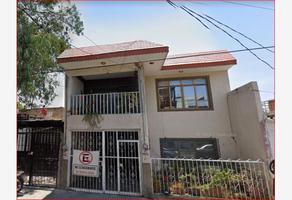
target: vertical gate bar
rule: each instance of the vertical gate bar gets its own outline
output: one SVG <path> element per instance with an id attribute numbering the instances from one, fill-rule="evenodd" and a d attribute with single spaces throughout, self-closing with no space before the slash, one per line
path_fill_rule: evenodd
<path id="1" fill-rule="evenodd" d="M 228 186 L 226 190 L 228 191 L 228 187 L 229 188 L 232 188 L 231 183 L 230 177 L 228 177 L 228 183 L 229 187 Z M 226 167 L 225 165 L 225 167 L 228 171 L 228 172 L 232 171 L 228 168 L 228 162 L 225 162 Z M 232 197 L 233 199 L 233 192 L 231 192 Z"/>
<path id="2" fill-rule="evenodd" d="M 106 188 L 105 187 L 105 180 L 106 182 L 105 175 L 105 131 L 102 131 L 102 189 L 105 193 Z"/>
<path id="3" fill-rule="evenodd" d="M 135 173 L 135 176 L 132 176 L 131 176 L 132 174 L 132 172 L 130 169 L 129 174 L 130 174 L 131 178 L 130 181 L 132 183 L 128 183 L 131 184 L 131 191 L 129 192 L 135 192 L 135 188 L 136 182 L 137 177 L 136 176 L 137 175 L 135 170 L 137 169 L 136 162 L 135 164 L 135 159 L 129 158 L 128 161 L 130 161 L 129 164 L 131 169 L 135 171 L 133 171 L 134 175 Z M 134 155 L 129 151 L 131 147 L 134 149 L 132 150 L 135 150 L 133 145 L 133 147 L 130 144 L 133 142 L 126 142 L 127 144 L 128 151 L 128 155 L 125 156 L 130 157 L 134 157 Z M 125 161 L 126 163 L 126 158 Z"/>
<path id="4" fill-rule="evenodd" d="M 122 107 L 121 111 L 122 109 L 121 114 L 124 114 L 124 102 L 123 97 L 124 93 L 121 93 L 121 109 Z"/>
<path id="5" fill-rule="evenodd" d="M 94 151 L 99 151 L 97 162 L 97 172 L 100 176 L 100 156 L 101 158 L 100 153 L 101 153 L 99 149 L 98 148 L 98 138 L 97 136 L 98 132 L 94 131 L 89 132 L 92 134 L 90 134 L 91 142 L 91 150 Z M 91 189 L 98 190 L 100 190 L 99 184 L 98 183 L 99 177 L 91 177 L 90 180 L 91 185 Z M 95 98 L 95 94 L 93 97 Z M 95 103 L 94 99 L 93 100 Z"/>
<path id="6" fill-rule="evenodd" d="M 97 105 L 98 103 L 97 108 L 97 113 L 100 114 L 101 114 L 101 95 L 99 94 L 97 94 L 97 98 L 98 100 Z"/>
<path id="7" fill-rule="evenodd" d="M 100 103 L 99 98 L 99 94 L 95 94 L 96 110 L 96 113 L 99 114 L 99 105 Z"/>
<path id="8" fill-rule="evenodd" d="M 80 101 L 81 107 L 81 111 L 80 115 L 83 115 L 84 113 L 84 96 L 82 95 L 80 95 Z"/>
<path id="9" fill-rule="evenodd" d="M 80 95 L 81 99 L 80 98 L 81 102 L 81 115 L 84 115 L 84 109 L 85 105 L 84 100 L 85 102 L 84 95 Z"/>
<path id="10" fill-rule="evenodd" d="M 116 93 L 113 93 L 113 104 L 114 110 L 113 114 L 117 114 L 116 101 Z"/>
<path id="11" fill-rule="evenodd" d="M 125 110 L 125 114 L 129 113 L 128 112 L 128 105 L 127 98 L 127 94 L 125 91 L 124 96 L 124 102 Z"/>
<path id="12" fill-rule="evenodd" d="M 85 145 L 86 143 L 85 147 L 85 151 L 89 151 L 89 146 L 88 133 L 90 133 L 86 131 L 85 134 L 85 141 L 86 141 Z M 84 178 L 85 180 L 85 188 L 88 189 L 88 178 L 90 178 L 85 176 Z M 90 95 L 87 96 L 88 100 L 87 106 L 88 108 L 87 113 L 91 112 L 88 110 L 90 110 L 89 101 L 89 99 Z"/>
<path id="13" fill-rule="evenodd" d="M 73 158 L 73 154 L 74 149 L 75 149 L 78 150 L 79 150 L 79 133 L 77 130 L 75 133 L 74 142 L 75 140 L 74 144 L 75 142 L 74 147 L 75 148 L 71 150 L 73 151 L 72 152 L 70 156 L 72 158 Z M 73 176 L 75 177 L 74 180 L 74 187 L 78 187 L 76 186 L 79 185 L 79 178 L 77 176 Z M 71 164 L 72 162 L 73 159 L 71 159 Z M 72 154 L 72 157 L 71 156 Z"/>
<path id="14" fill-rule="evenodd" d="M 81 100 L 80 98 L 81 104 L 81 115 L 85 114 L 84 113 L 84 97 L 85 96 L 81 95 L 80 96 Z"/>
<path id="15" fill-rule="evenodd" d="M 78 96 L 74 96 L 75 102 L 75 115 L 78 115 L 79 114 L 78 110 L 79 112 L 79 105 Z"/>
<path id="16" fill-rule="evenodd" d="M 71 103 L 72 101 L 71 108 L 71 113 L 72 115 L 76 115 L 76 100 L 74 95 L 72 95 L 71 98 Z"/>
<path id="17" fill-rule="evenodd" d="M 247 174 L 248 180 L 250 177 L 252 187 L 252 191 L 250 191 L 251 193 L 251 197 L 249 198 L 253 198 L 252 195 L 254 192 L 255 194 L 253 180 L 252 173 L 250 165 L 250 162 L 248 162 L 248 167 L 249 171 L 248 169 L 249 173 L 248 172 L 249 176 Z M 246 168 L 247 168 L 246 165 L 246 163 L 244 163 Z M 255 196 L 254 194 L 254 198 L 257 198 Z"/>
<path id="18" fill-rule="evenodd" d="M 194 191 L 193 190 L 193 183 L 194 185 L 192 178 L 193 177 L 192 173 L 191 162 L 193 161 L 187 161 L 188 173 L 190 180 L 189 188 L 190 186 L 191 190 L 188 191 L 189 195 L 191 195 L 193 196 Z M 190 193 L 191 191 L 191 194 Z"/>
<path id="19" fill-rule="evenodd" d="M 219 161 L 221 166 L 221 171 L 225 170 L 225 166 L 223 165 L 223 161 Z M 224 182 L 224 190 L 227 191 L 227 184 L 226 180 L 222 181 Z M 228 198 L 226 196 L 226 192 L 223 198 Z"/>
<path id="20" fill-rule="evenodd" d="M 247 197 L 247 193 L 246 188 L 244 183 L 244 179 L 241 180 L 243 184 L 243 190 L 245 195 L 245 199 L 247 200 L 248 198 Z M 243 173 L 244 172 L 242 168 L 242 162 L 239 163 L 240 169 L 240 173 Z"/>
<path id="21" fill-rule="evenodd" d="M 75 96 L 76 112 L 76 115 L 79 115 L 79 111 L 80 107 L 79 98 L 78 96 Z"/>
<path id="22" fill-rule="evenodd" d="M 75 133 L 74 135 L 75 132 L 71 132 L 71 148 L 68 149 L 68 167 L 69 166 L 71 165 L 70 161 L 71 161 L 69 158 L 71 155 L 71 150 L 72 146 L 74 149 L 74 137 Z M 73 172 L 71 175 L 68 169 L 67 175 L 67 181 L 68 181 L 67 186 L 72 187 L 73 183 L 72 185 L 74 178 L 73 174 L 72 176 Z M 68 180 L 69 179 L 69 182 Z"/>
<path id="23" fill-rule="evenodd" d="M 111 109 L 110 111 L 111 107 L 110 102 L 111 93 L 108 93 L 107 96 L 107 114 L 111 114 Z"/>
<path id="24" fill-rule="evenodd" d="M 192 161 L 191 162 L 192 171 L 194 176 L 194 186 L 198 187 L 196 186 L 198 186 L 197 181 L 198 174 L 197 176 L 196 171 L 195 160 L 194 160 Z M 198 196 L 197 192 L 195 190 L 195 196 Z"/>
<path id="25" fill-rule="evenodd" d="M 229 166 L 232 173 L 233 175 L 234 173 L 234 166 L 232 164 L 234 163 L 230 162 L 229 161 Z M 236 181 L 232 180 L 232 186 L 231 186 L 237 193 L 236 189 L 235 182 Z M 237 195 L 234 194 L 233 196 L 235 197 Z M 218 188 L 217 187 L 217 189 L 218 189 Z"/>
<path id="26" fill-rule="evenodd" d="M 240 185 L 241 184 L 240 179 L 237 179 L 238 189 L 239 187 L 239 191 L 242 195 L 242 191 Z M 238 168 L 238 164 L 236 161 L 235 166 L 235 171 L 237 175 L 239 173 Z"/>
<path id="27" fill-rule="evenodd" d="M 79 115 L 80 104 L 79 100 L 79 96 L 74 95 L 76 96 L 74 96 L 75 102 L 75 115 Z"/>
<path id="28" fill-rule="evenodd" d="M 118 192 L 120 192 L 120 168 L 119 153 L 119 141 L 118 139 L 116 145 L 117 143 L 117 169 L 118 177 L 117 175 L 118 183 Z"/>
<path id="29" fill-rule="evenodd" d="M 105 109 L 105 94 L 102 94 L 103 100 L 102 104 L 103 106 L 103 114 L 106 114 Z"/>
<path id="30" fill-rule="evenodd" d="M 70 110 L 72 115 L 75 115 L 75 98 L 72 94 L 71 99 L 71 107 L 70 105 L 71 109 Z"/>
<path id="31" fill-rule="evenodd" d="M 136 92 L 136 113 L 139 113 L 140 112 L 139 107 L 139 100 L 140 96 L 139 92 Z"/>
<path id="32" fill-rule="evenodd" d="M 78 150 L 81 150 L 81 135 L 79 130 L 78 133 Z M 80 189 L 81 185 L 81 177 L 79 176 L 75 177 L 78 179 L 77 184 L 78 182 L 77 187 L 79 187 Z"/>
<path id="33" fill-rule="evenodd" d="M 86 102 L 85 112 L 87 112 L 84 114 L 88 114 L 89 112 L 90 107 L 89 104 L 89 99 L 90 95 L 84 95 Z"/>
<path id="34" fill-rule="evenodd" d="M 88 114 L 88 97 L 87 99 L 88 95 L 83 95 L 84 101 L 84 113 L 82 114 Z"/>
<path id="35" fill-rule="evenodd" d="M 98 112 L 98 103 L 97 94 L 95 94 L 94 97 L 94 104 L 95 106 L 94 111 L 96 115 Z"/>
<path id="36" fill-rule="evenodd" d="M 106 114 L 110 114 L 109 111 L 109 94 L 106 94 Z"/>
<path id="37" fill-rule="evenodd" d="M 82 114 L 81 113 L 81 96 L 79 95 L 75 97 L 77 97 L 77 99 L 78 111 L 78 115 Z"/>
<path id="38" fill-rule="evenodd" d="M 128 95 L 128 102 L 129 112 L 131 115 L 133 107 L 132 100 L 132 92 L 129 92 Z"/>
<path id="39" fill-rule="evenodd" d="M 90 113 L 92 113 L 93 104 L 92 103 L 92 94 L 89 94 L 88 97 L 88 102 L 89 100 L 88 106 L 89 110 L 87 111 Z"/>

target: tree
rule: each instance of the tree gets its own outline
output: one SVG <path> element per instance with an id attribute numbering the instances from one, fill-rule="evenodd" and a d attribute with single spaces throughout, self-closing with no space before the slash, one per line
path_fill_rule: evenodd
<path id="1" fill-rule="evenodd" d="M 70 46 L 71 38 L 72 34 L 81 35 L 83 32 L 83 23 L 80 18 L 80 14 L 74 4 L 72 4 L 68 1 L 56 1 L 40 0 L 38 1 L 19 1 L 17 7 L 17 25 L 18 29 L 17 38 L 18 45 L 17 52 L 17 90 L 20 103 L 25 107 L 43 106 L 48 104 L 56 97 L 55 88 L 59 85 L 56 71 L 60 71 L 60 69 L 56 62 L 57 56 Z"/>

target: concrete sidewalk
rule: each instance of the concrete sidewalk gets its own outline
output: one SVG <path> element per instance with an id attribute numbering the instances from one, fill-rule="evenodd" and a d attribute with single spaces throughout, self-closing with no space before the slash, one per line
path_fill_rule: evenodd
<path id="1" fill-rule="evenodd" d="M 148 198 L 131 196 L 115 195 L 106 194 L 102 194 L 83 192 L 78 192 L 69 190 L 65 190 L 52 188 L 32 187 L 26 187 L 17 195 L 17 199 L 41 199 L 39 200 L 46 199 L 76 199 L 74 200 L 81 199 L 108 199 L 106 200 L 113 199 L 138 199 L 145 200 L 150 198 Z"/>
<path id="2" fill-rule="evenodd" d="M 56 199 L 63 200 L 67 200 L 74 199 L 72 200 L 93 199 L 115 200 L 117 199 L 120 200 L 148 200 L 152 199 L 159 200 L 189 200 L 193 199 L 208 200 L 223 200 L 225 199 L 211 198 L 207 198 L 209 199 L 203 198 L 189 197 L 167 196 L 156 196 L 148 197 L 130 196 L 120 195 L 102 194 L 94 193 L 82 192 L 78 192 L 70 190 L 65 190 L 52 188 L 36 187 L 25 187 L 17 197 L 17 199 L 21 200 L 22 199 L 37 200 L 35 199 L 42 200 Z"/>

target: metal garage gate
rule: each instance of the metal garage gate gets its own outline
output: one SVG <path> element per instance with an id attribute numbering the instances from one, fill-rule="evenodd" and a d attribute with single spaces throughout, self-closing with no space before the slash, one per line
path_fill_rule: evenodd
<path id="1" fill-rule="evenodd" d="M 72 131 L 71 155 L 70 188 L 81 191 L 97 192 L 119 194 L 141 194 L 140 159 L 139 146 L 138 131 L 102 131 L 98 132 L 94 131 Z M 73 158 L 73 150 L 87 151 L 99 151 L 99 157 L 98 164 L 99 176 L 97 177 L 82 176 L 73 174 L 72 166 Z"/>
<path id="2" fill-rule="evenodd" d="M 18 121 L 17 144 L 17 166 L 19 170 L 24 171 L 25 176 L 26 176 L 24 184 L 28 185 L 52 187 L 56 187 L 57 181 L 58 162 L 60 141 L 61 137 L 63 133 L 63 122 L 58 120 L 27 120 L 25 121 Z"/>

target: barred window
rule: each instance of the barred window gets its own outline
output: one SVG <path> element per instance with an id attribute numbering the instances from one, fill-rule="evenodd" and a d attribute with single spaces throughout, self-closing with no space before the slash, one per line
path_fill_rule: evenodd
<path id="1" fill-rule="evenodd" d="M 217 139 L 213 138 L 160 138 L 160 143 L 161 157 L 166 158 L 191 158 L 218 159 L 219 157 L 219 151 L 217 143 Z"/>

